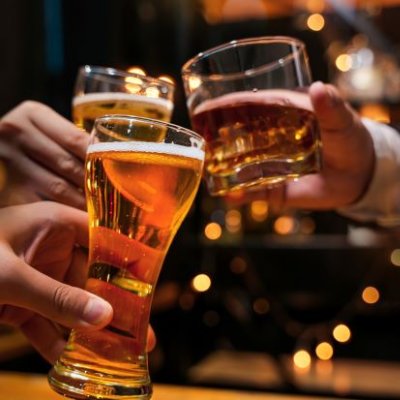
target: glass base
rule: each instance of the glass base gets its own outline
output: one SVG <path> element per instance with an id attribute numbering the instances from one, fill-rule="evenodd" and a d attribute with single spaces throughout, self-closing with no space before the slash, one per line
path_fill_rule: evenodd
<path id="1" fill-rule="evenodd" d="M 75 399 L 84 400 L 96 399 L 109 400 L 149 400 L 152 396 L 152 386 L 149 376 L 144 380 L 136 380 L 131 377 L 124 377 L 105 375 L 100 374 L 81 369 L 74 369 L 57 362 L 49 373 L 48 378 L 49 383 L 53 390 L 64 396 Z"/>
<path id="2" fill-rule="evenodd" d="M 242 165 L 230 171 L 226 171 L 222 174 L 206 174 L 206 180 L 209 193 L 213 196 L 222 196 L 235 191 L 244 189 L 249 190 L 261 187 L 273 187 L 287 180 L 297 178 L 307 174 L 318 173 L 321 169 L 321 158 L 319 152 L 313 152 L 302 158 L 289 160 L 271 159 L 267 159 Z"/>

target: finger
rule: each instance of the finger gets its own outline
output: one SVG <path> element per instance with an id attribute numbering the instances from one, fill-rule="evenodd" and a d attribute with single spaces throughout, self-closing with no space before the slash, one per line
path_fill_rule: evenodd
<path id="1" fill-rule="evenodd" d="M 50 227 L 60 230 L 61 226 L 65 226 L 74 228 L 74 232 L 69 234 L 74 242 L 79 245 L 84 247 L 88 247 L 88 219 L 87 212 L 71 207 L 57 203 L 48 201 L 42 201 L 34 203 L 22 205 L 12 206 L 0 209 L 0 219 L 2 223 L 2 228 L 0 231 L 0 237 L 19 254 L 23 252 L 25 259 L 30 257 L 28 248 L 34 253 L 37 249 L 35 244 L 39 244 L 43 238 L 40 231 L 47 235 L 51 231 Z M 4 254 L 8 254 L 11 251 L 0 243 L 1 249 L 5 249 Z M 26 246 L 30 242 L 27 250 Z"/>
<path id="2" fill-rule="evenodd" d="M 76 208 L 60 204 L 53 202 L 43 202 L 32 205 L 46 210 L 46 214 L 42 214 L 43 210 L 39 212 L 39 215 L 44 215 L 48 218 L 50 218 L 54 221 L 72 226 L 75 228 L 75 242 L 79 245 L 88 248 L 88 214 L 86 211 L 78 210 Z M 26 212 L 28 212 L 27 207 L 25 205 Z"/>
<path id="3" fill-rule="evenodd" d="M 66 344 L 63 333 L 50 321 L 36 314 L 20 326 L 19 328 L 33 346 L 50 364 L 54 364 L 63 350 Z"/>
<path id="4" fill-rule="evenodd" d="M 80 130 L 71 122 L 63 117 L 47 106 L 36 102 L 28 102 L 26 106 L 30 108 L 29 112 L 30 118 L 35 127 L 56 142 L 63 148 L 83 161 L 85 159 L 86 151 L 89 141 L 89 136 L 87 133 Z"/>
<path id="5" fill-rule="evenodd" d="M 341 134 L 350 134 L 355 122 L 354 113 L 344 101 L 335 87 L 331 85 L 326 85 L 321 82 L 315 82 L 310 87 L 309 92 L 313 106 L 319 122 L 322 132 Z"/>
<path id="6" fill-rule="evenodd" d="M 113 310 L 110 304 L 104 300 L 82 289 L 66 285 L 51 278 L 30 267 L 16 256 L 9 265 L 13 272 L 6 277 L 1 295 L 2 302 L 31 310 L 51 320 L 59 323 L 70 328 L 100 328 L 111 322 Z"/>
<path id="7" fill-rule="evenodd" d="M 80 248 L 76 248 L 74 252 L 70 268 L 68 270 L 64 278 L 64 282 L 72 286 L 79 287 L 84 287 L 88 275 L 87 250 Z"/>
<path id="8" fill-rule="evenodd" d="M 33 125 L 30 129 L 29 135 L 21 135 L 20 140 L 20 146 L 28 157 L 58 175 L 70 182 L 79 187 L 83 187 L 84 179 L 84 165 L 82 161 L 73 154 L 69 152 L 58 143 L 34 126 Z"/>
<path id="9" fill-rule="evenodd" d="M 44 200 L 50 200 L 54 201 L 82 209 L 86 209 L 86 203 L 83 191 L 79 188 L 47 170 L 34 162 L 28 158 L 23 158 L 21 157 L 18 162 L 18 169 L 26 172 L 26 181 L 29 182 L 29 186 Z"/>

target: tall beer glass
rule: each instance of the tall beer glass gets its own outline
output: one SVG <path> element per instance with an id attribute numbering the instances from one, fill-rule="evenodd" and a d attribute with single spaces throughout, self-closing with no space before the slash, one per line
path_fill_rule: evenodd
<path id="1" fill-rule="evenodd" d="M 112 68 L 86 65 L 79 69 L 75 84 L 74 95 L 72 102 L 72 115 L 74 123 L 82 129 L 91 132 L 95 119 L 108 114 L 119 114 L 140 116 L 170 122 L 173 109 L 174 84 L 163 79 L 155 78 Z"/>
<path id="2" fill-rule="evenodd" d="M 150 399 L 152 391 L 147 362 L 146 341 L 153 292 L 164 258 L 177 230 L 191 206 L 199 185 L 204 158 L 204 140 L 194 132 L 168 123 L 139 117 L 123 116 L 107 116 L 97 120 L 92 132 L 86 160 L 86 190 L 90 229 L 89 270 L 86 289 L 104 298 L 113 306 L 114 314 L 111 323 L 102 330 L 94 331 L 72 331 L 67 346 L 49 374 L 49 381 L 53 389 L 66 396 L 78 399 Z"/>
<path id="3" fill-rule="evenodd" d="M 187 104 L 193 129 L 203 135 L 207 143 L 205 170 L 205 176 L 209 190 L 212 195 L 223 195 L 234 190 L 256 188 L 262 185 L 273 185 L 282 181 L 318 171 L 321 163 L 319 130 L 315 116 L 311 108 L 304 105 L 299 92 L 303 92 L 312 81 L 304 42 L 288 37 L 260 37 L 232 41 L 199 54 L 182 66 L 182 76 L 187 97 Z"/>

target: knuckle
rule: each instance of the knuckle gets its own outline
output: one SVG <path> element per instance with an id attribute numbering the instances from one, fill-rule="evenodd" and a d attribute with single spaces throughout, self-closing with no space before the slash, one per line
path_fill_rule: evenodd
<path id="1" fill-rule="evenodd" d="M 33 112 L 37 112 L 39 110 L 47 109 L 47 106 L 39 102 L 32 100 L 25 100 L 18 105 L 17 108 L 24 110 L 29 113 Z"/>
<path id="2" fill-rule="evenodd" d="M 57 313 L 65 313 L 68 308 L 70 308 L 70 306 L 71 296 L 67 287 L 63 285 L 59 284 L 55 289 L 53 295 L 53 302 L 55 309 Z"/>
<path id="3" fill-rule="evenodd" d="M 59 179 L 51 182 L 50 181 L 49 188 L 49 192 L 50 196 L 57 199 L 57 198 L 61 198 L 66 196 L 68 191 L 68 184 L 64 181 L 60 179 Z"/>
<path id="4" fill-rule="evenodd" d="M 66 139 L 68 147 L 72 149 L 76 152 L 85 152 L 89 142 L 89 135 L 86 133 L 78 130 L 73 134 L 69 135 Z"/>
<path id="5" fill-rule="evenodd" d="M 78 164 L 73 158 L 74 157 L 67 155 L 69 156 L 61 157 L 58 161 L 58 165 L 61 171 L 62 171 L 68 174 L 71 174 L 75 175 L 80 173 L 81 168 Z"/>

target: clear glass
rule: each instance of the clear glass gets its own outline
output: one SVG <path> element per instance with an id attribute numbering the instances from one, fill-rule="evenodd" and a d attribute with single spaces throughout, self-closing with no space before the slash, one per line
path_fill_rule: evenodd
<path id="1" fill-rule="evenodd" d="M 72 103 L 72 115 L 74 123 L 82 129 L 90 133 L 96 118 L 111 114 L 118 114 L 140 116 L 170 122 L 173 109 L 174 91 L 174 84 L 166 80 L 128 72 L 112 68 L 86 65 L 80 68 L 77 75 Z"/>
<path id="2" fill-rule="evenodd" d="M 262 185 L 273 185 L 288 179 L 319 171 L 321 166 L 320 137 L 317 121 L 311 107 L 308 110 L 299 92 L 305 91 L 311 82 L 311 75 L 304 43 L 294 38 L 286 37 L 260 37 L 233 41 L 201 53 L 183 65 L 182 74 L 192 128 L 206 139 L 207 145 L 205 168 L 205 177 L 209 191 L 213 195 L 223 195 L 234 190 L 256 188 Z"/>
<path id="3" fill-rule="evenodd" d="M 79 399 L 150 399 L 152 390 L 147 361 L 146 342 L 151 304 L 155 286 L 166 254 L 173 238 L 191 206 L 201 179 L 205 150 L 205 143 L 202 137 L 187 129 L 171 124 L 146 118 L 115 115 L 98 119 L 92 132 L 86 160 L 86 191 L 90 233 L 89 256 L 89 269 L 86 289 L 104 298 L 113 306 L 114 314 L 111 323 L 102 330 L 86 332 L 73 329 L 65 349 L 49 374 L 49 382 L 54 390 L 68 397 Z"/>

